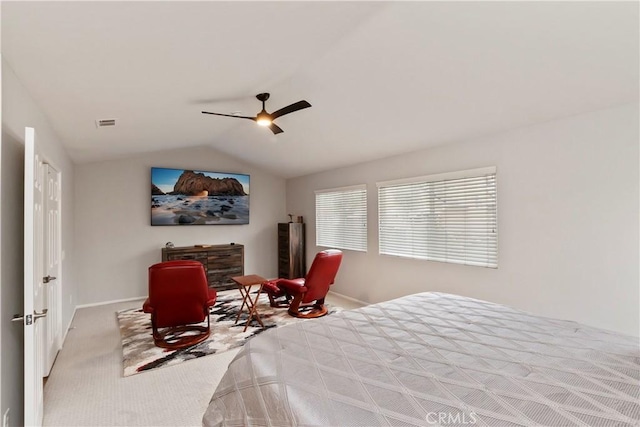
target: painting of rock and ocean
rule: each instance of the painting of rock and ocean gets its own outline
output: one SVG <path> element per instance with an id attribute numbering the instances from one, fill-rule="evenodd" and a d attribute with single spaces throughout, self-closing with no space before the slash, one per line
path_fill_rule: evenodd
<path id="1" fill-rule="evenodd" d="M 151 168 L 151 225 L 198 225 L 231 224 L 249 224 L 249 175 L 162 168 Z"/>

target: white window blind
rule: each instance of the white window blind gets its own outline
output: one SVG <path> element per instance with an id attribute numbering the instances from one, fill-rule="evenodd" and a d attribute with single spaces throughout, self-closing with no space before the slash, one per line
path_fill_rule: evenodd
<path id="1" fill-rule="evenodd" d="M 319 246 L 367 252 L 367 210 L 366 185 L 358 185 L 349 187 L 316 191 L 315 195 L 316 201 L 316 245 Z"/>
<path id="2" fill-rule="evenodd" d="M 378 183 L 379 231 L 379 250 L 381 254 L 497 268 L 497 204 L 496 167 L 485 168 L 402 180 Z"/>

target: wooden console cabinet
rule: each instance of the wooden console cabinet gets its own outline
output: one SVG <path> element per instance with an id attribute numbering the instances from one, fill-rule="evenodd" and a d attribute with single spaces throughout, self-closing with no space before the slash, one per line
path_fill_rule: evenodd
<path id="1" fill-rule="evenodd" d="M 305 240 L 305 223 L 278 223 L 278 277 L 291 279 L 305 277 L 306 273 Z"/>
<path id="2" fill-rule="evenodd" d="M 168 248 L 162 248 L 162 261 L 179 260 L 195 260 L 199 261 L 204 265 L 208 280 L 209 287 L 215 288 L 217 290 L 236 289 L 237 285 L 231 279 L 231 277 L 244 275 L 244 246 L 237 244 L 232 245 L 228 244 L 222 245 L 213 245 L 205 247 L 197 247 L 193 246 Z"/>

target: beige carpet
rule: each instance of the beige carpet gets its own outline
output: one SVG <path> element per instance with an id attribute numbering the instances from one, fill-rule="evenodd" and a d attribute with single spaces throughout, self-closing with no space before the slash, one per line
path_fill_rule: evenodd
<path id="1" fill-rule="evenodd" d="M 44 425 L 69 426 L 200 426 L 202 414 L 217 384 L 236 353 L 236 349 L 214 356 L 202 358 L 167 369 L 162 369 L 126 378 L 122 378 L 122 352 L 117 322 L 114 314 L 115 310 L 142 306 L 141 301 L 137 303 L 127 303 L 81 309 L 77 311 L 63 348 L 58 357 L 44 390 L 45 397 Z"/>
<path id="2" fill-rule="evenodd" d="M 51 374 L 44 388 L 44 426 L 200 426 L 203 414 L 216 387 L 239 348 L 201 358 L 166 369 L 157 369 L 144 374 L 123 378 L 121 338 L 114 312 L 124 309 L 141 307 L 143 300 L 79 309 L 76 313 L 62 349 L 57 358 Z M 346 309 L 359 307 L 358 304 L 330 293 L 327 299 L 328 302 Z"/>

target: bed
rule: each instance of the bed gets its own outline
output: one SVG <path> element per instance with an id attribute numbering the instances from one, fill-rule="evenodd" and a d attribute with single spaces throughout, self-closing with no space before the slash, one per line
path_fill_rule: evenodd
<path id="1" fill-rule="evenodd" d="M 570 322 L 535 316 L 502 305 L 444 293 L 420 293 L 353 310 L 344 311 L 319 319 L 303 321 L 265 332 L 248 342 L 232 362 L 212 397 L 203 419 L 203 426 L 367 426 L 390 425 L 404 426 L 455 425 L 522 426 L 623 426 L 640 424 L 640 360 L 639 339 Z"/>

